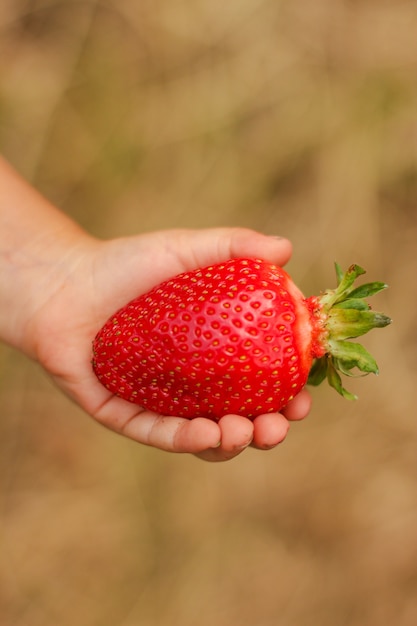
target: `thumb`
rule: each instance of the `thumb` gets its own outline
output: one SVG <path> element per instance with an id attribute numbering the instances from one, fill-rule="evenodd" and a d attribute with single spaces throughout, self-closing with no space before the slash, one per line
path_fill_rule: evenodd
<path id="1" fill-rule="evenodd" d="M 96 287 L 100 287 L 100 291 L 106 293 L 111 301 L 104 303 L 111 313 L 117 306 L 121 306 L 134 297 L 146 292 L 160 283 L 180 273 L 224 261 L 237 257 L 245 257 L 260 258 L 278 265 L 283 265 L 288 262 L 292 251 L 292 245 L 287 239 L 268 236 L 252 230 L 243 228 L 215 228 L 198 230 L 184 229 L 158 231 L 105 242 L 99 246 L 100 263 L 94 265 L 102 270 L 96 276 Z"/>
<path id="2" fill-rule="evenodd" d="M 273 236 L 269 236 L 253 230 L 244 228 L 212 228 L 214 229 L 162 231 L 156 234 L 164 239 L 164 247 L 172 256 L 172 260 L 176 267 L 177 272 L 186 271 L 238 257 L 257 257 L 281 266 L 286 264 L 290 258 L 292 251 L 292 245 L 290 241 L 284 238 Z"/>

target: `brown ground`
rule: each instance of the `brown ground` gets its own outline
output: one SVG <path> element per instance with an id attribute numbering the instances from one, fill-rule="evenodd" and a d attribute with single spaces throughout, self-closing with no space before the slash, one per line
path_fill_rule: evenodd
<path id="1" fill-rule="evenodd" d="M 416 391 L 417 95 L 417 5 L 412 1 L 291 0 L 102 0 L 0 0 L 0 141 L 4 154 L 50 198 L 96 235 L 107 237 L 161 228 L 243 225 L 292 238 L 295 252 L 288 269 L 307 295 L 333 284 L 333 259 L 345 266 L 355 261 L 368 269 L 370 278 L 389 282 L 391 289 L 375 298 L 375 305 L 393 316 L 393 326 L 369 335 L 365 342 L 380 364 L 381 376 L 354 381 L 351 386 L 360 396 L 358 403 L 348 403 L 326 388 L 314 391 L 315 404 L 310 419 L 293 427 L 285 444 L 268 454 L 251 451 L 232 462 L 216 466 L 143 448 L 108 432 L 93 423 L 56 390 L 34 364 L 3 346 L 0 352 L 0 622 L 2 626 L 378 626 L 415 626 L 417 620 Z"/>

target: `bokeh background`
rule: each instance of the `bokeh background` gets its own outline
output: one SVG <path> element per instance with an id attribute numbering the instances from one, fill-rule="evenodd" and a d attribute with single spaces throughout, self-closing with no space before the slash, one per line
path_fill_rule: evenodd
<path id="1" fill-rule="evenodd" d="M 0 350 L 0 623 L 4 626 L 231 626 L 389 626 L 417 625 L 416 381 L 417 223 L 417 4 L 409 0 L 226 0 L 0 0 L 0 141 L 2 153 L 43 193 L 95 235 L 104 238 L 162 228 L 240 225 L 291 238 L 295 247 L 289 270 L 306 295 L 334 285 L 333 262 L 364 265 L 371 280 L 386 280 L 391 288 L 375 298 L 374 306 L 391 315 L 395 324 L 364 339 L 380 365 L 381 375 L 350 383 L 361 400 L 349 404 L 328 388 L 313 390 L 314 406 L 309 419 L 293 425 L 285 443 L 267 454 L 251 450 L 229 463 L 210 465 L 188 456 L 175 456 L 136 445 L 100 428 L 56 390 L 35 364 L 3 345 Z"/>

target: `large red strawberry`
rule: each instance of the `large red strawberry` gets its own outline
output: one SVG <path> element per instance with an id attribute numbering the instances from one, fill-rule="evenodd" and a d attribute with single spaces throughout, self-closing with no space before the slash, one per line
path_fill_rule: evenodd
<path id="1" fill-rule="evenodd" d="M 307 383 L 318 384 L 327 376 L 329 383 L 346 398 L 355 397 L 343 388 L 338 370 L 350 376 L 354 367 L 366 373 L 378 371 L 375 359 L 360 345 L 345 340 L 363 334 L 375 327 L 382 327 L 391 322 L 385 315 L 372 311 L 364 299 L 386 287 L 382 282 L 370 283 L 354 288 L 354 280 L 365 271 L 354 264 L 343 274 L 337 264 L 338 287 L 317 297 L 305 298 L 283 269 L 261 260 L 234 259 L 223 263 L 178 275 L 132 301 L 113 315 L 95 337 L 93 348 L 93 368 L 101 383 L 114 394 L 158 413 L 191 418 L 201 416 L 217 419 L 228 413 L 244 415 L 251 418 L 260 414 L 281 410 Z"/>

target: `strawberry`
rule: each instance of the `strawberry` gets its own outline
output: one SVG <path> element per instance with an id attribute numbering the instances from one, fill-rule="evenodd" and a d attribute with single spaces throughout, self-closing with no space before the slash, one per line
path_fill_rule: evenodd
<path id="1" fill-rule="evenodd" d="M 130 302 L 112 316 L 98 333 L 93 343 L 93 368 L 100 382 L 114 394 L 158 413 L 189 418 L 200 416 L 217 419 L 228 413 L 238 414 L 253 418 L 259 414 L 280 411 L 307 383 L 318 384 L 327 376 L 330 385 L 346 398 L 355 398 L 342 385 L 340 372 L 351 376 L 354 367 L 365 373 L 378 373 L 377 363 L 360 344 L 345 341 L 365 333 L 373 328 L 386 326 L 391 320 L 384 315 L 371 310 L 365 299 L 386 287 L 384 283 L 374 282 L 354 288 L 353 283 L 365 270 L 354 264 L 344 274 L 336 263 L 338 285 L 335 290 L 327 290 L 322 295 L 306 298 L 283 269 L 261 260 L 233 259 L 226 262 L 181 274 L 165 282 Z"/>

